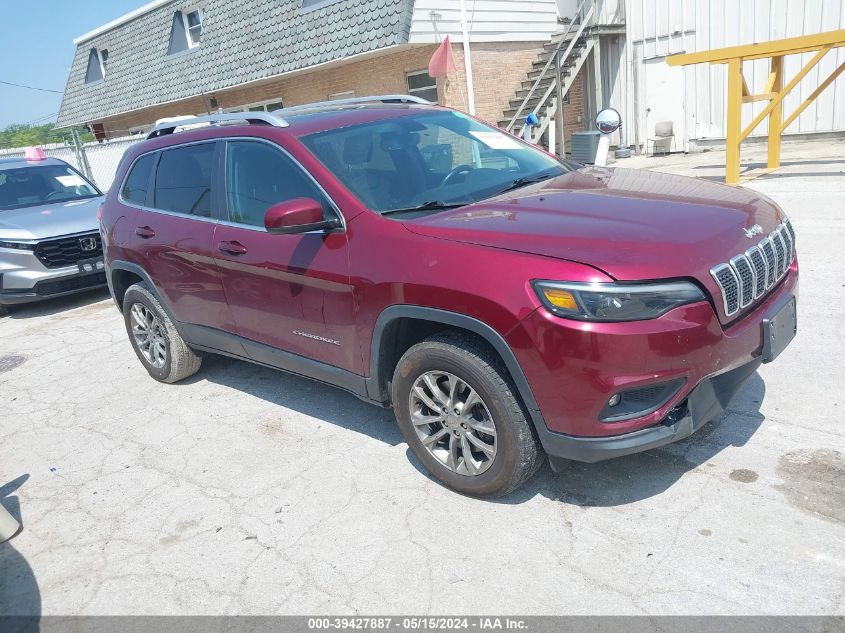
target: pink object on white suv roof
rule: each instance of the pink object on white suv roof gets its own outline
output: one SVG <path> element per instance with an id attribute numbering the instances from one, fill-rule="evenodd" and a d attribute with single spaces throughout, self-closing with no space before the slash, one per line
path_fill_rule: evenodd
<path id="1" fill-rule="evenodd" d="M 46 160 L 47 156 L 43 149 L 39 147 L 26 147 L 25 150 L 24 159 L 27 161 L 39 161 Z"/>

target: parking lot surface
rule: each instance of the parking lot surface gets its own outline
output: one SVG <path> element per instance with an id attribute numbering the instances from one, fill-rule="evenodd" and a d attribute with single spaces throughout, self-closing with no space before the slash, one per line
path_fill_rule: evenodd
<path id="1" fill-rule="evenodd" d="M 233 360 L 207 357 L 199 374 L 172 387 L 152 381 L 135 358 L 113 303 L 105 291 L 18 309 L 0 321 L 0 500 L 24 523 L 23 532 L 0 548 L 0 614 L 471 614 L 838 614 L 845 603 L 845 204 L 845 145 L 784 145 L 785 169 L 745 185 L 775 198 L 794 222 L 801 268 L 798 337 L 775 363 L 761 367 L 734 401 L 728 414 L 685 441 L 646 453 L 592 465 L 573 463 L 557 475 L 546 467 L 512 496 L 492 502 L 455 495 L 427 478 L 403 441 L 390 413 L 327 386 Z M 714 178 L 722 174 L 723 152 L 664 158 L 636 158 L 617 163 Z M 752 163 L 760 153 L 744 152 Z"/>

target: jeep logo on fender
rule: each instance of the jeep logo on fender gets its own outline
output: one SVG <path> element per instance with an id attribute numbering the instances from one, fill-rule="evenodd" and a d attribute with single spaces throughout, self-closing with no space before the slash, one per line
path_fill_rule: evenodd
<path id="1" fill-rule="evenodd" d="M 97 246 L 97 241 L 95 237 L 84 237 L 79 239 L 80 250 L 87 252 L 96 250 Z"/>
<path id="2" fill-rule="evenodd" d="M 751 239 L 756 235 L 763 233 L 763 229 L 758 223 L 750 227 L 742 229 L 744 232 L 747 238 Z"/>

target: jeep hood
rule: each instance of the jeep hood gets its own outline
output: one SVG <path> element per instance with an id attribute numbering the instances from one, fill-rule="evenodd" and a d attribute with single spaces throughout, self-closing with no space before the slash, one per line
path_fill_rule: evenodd
<path id="1" fill-rule="evenodd" d="M 584 263 L 599 269 L 619 280 L 638 280 L 693 276 L 707 283 L 710 268 L 747 249 L 775 228 L 784 215 L 773 202 L 753 191 L 692 178 L 634 169 L 586 167 L 479 203 L 405 222 L 406 229 L 422 235 Z M 755 225 L 762 227 L 763 233 L 747 237 L 746 231 Z"/>
<path id="2" fill-rule="evenodd" d="M 104 198 L 98 195 L 97 197 L 64 202 L 60 202 L 22 208 L 0 210 L 0 240 L 35 240 L 98 230 L 97 210 Z"/>

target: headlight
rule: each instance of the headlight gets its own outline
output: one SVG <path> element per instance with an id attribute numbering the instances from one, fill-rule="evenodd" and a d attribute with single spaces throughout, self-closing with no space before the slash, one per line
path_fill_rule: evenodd
<path id="1" fill-rule="evenodd" d="M 32 251 L 35 247 L 35 243 L 4 241 L 0 240 L 0 248 L 4 248 L 22 250 L 27 250 Z"/>
<path id="2" fill-rule="evenodd" d="M 586 283 L 543 281 L 534 281 L 533 285 L 536 293 L 546 308 L 558 316 L 579 320 L 612 322 L 644 320 L 656 318 L 678 306 L 705 300 L 703 292 L 694 284 L 682 281 L 658 283 Z"/>

